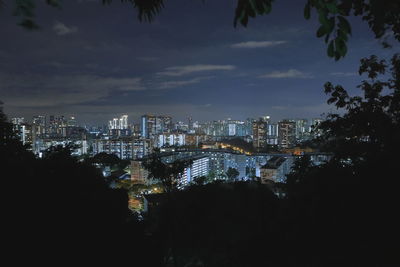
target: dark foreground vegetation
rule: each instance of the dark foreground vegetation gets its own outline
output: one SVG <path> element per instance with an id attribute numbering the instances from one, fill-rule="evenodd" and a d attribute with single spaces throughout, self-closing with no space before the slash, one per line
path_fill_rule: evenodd
<path id="1" fill-rule="evenodd" d="M 285 184 L 286 196 L 280 199 L 266 186 L 256 182 L 216 183 L 192 186 L 182 191 L 170 189 L 141 221 L 128 209 L 127 194 L 123 189 L 111 189 L 90 161 L 79 161 L 71 156 L 68 149 L 58 148 L 48 151 L 42 159 L 35 158 L 18 140 L 4 114 L 0 111 L 0 155 L 3 199 L 2 203 L 3 241 L 7 248 L 6 253 L 13 261 L 26 260 L 32 262 L 60 264 L 70 260 L 79 265 L 84 259 L 92 263 L 109 259 L 114 261 L 127 260 L 131 266 L 293 266 L 301 265 L 324 266 L 330 264 L 360 266 L 367 265 L 381 266 L 390 263 L 399 263 L 399 213 L 400 85 L 400 57 L 396 54 L 389 63 L 372 56 L 361 61 L 360 73 L 367 77 L 360 86 L 363 96 L 350 97 L 344 88 L 327 83 L 324 88 L 329 97 L 328 102 L 343 110 L 343 115 L 330 114 L 320 128 L 324 133 L 316 142 L 326 150 L 334 153 L 332 160 L 324 165 L 313 166 L 307 157 L 299 158 Z"/>

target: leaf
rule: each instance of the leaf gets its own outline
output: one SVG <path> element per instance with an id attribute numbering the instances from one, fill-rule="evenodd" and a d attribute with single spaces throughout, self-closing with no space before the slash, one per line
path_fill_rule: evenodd
<path id="1" fill-rule="evenodd" d="M 324 10 L 318 10 L 319 14 L 319 21 L 321 24 L 322 25 L 327 25 L 328 23 L 327 12 Z"/>
<path id="2" fill-rule="evenodd" d="M 338 61 L 341 57 L 340 53 L 337 51 L 337 48 L 334 53 L 335 55 L 335 60 Z"/>
<path id="3" fill-rule="evenodd" d="M 346 33 L 351 35 L 351 27 L 348 21 L 342 16 L 338 16 L 339 22 L 339 28 L 341 28 L 345 33 L 346 31 Z"/>
<path id="4" fill-rule="evenodd" d="M 333 31 L 335 24 L 335 17 L 331 17 L 327 22 L 327 30 L 326 28 L 327 33 L 331 33 Z"/>
<path id="5" fill-rule="evenodd" d="M 341 49 L 341 53 L 342 52 L 341 54 L 343 58 L 347 53 L 347 46 L 345 42 L 343 40 L 343 45 Z"/>
<path id="6" fill-rule="evenodd" d="M 345 56 L 347 52 L 347 48 L 346 44 L 344 40 L 338 37 L 335 39 L 335 43 L 336 51 L 339 52 L 340 56 L 343 57 Z"/>
<path id="7" fill-rule="evenodd" d="M 257 12 L 258 11 L 256 5 L 255 0 L 248 0 L 248 1 L 250 4 L 251 9 L 255 12 Z"/>
<path id="8" fill-rule="evenodd" d="M 308 20 L 309 18 L 310 20 L 310 15 L 311 9 L 310 2 L 307 2 L 306 6 L 305 4 L 304 13 L 304 18 Z"/>
<path id="9" fill-rule="evenodd" d="M 263 2 L 263 5 L 265 14 L 269 14 L 271 12 L 272 8 L 271 3 L 269 2 Z"/>
<path id="10" fill-rule="evenodd" d="M 334 2 L 328 2 L 330 3 L 326 3 L 326 6 L 330 12 L 334 14 L 338 13 L 338 7 L 336 3 Z"/>
<path id="11" fill-rule="evenodd" d="M 250 7 L 248 7 L 247 10 L 248 16 L 252 17 L 253 18 L 257 17 L 256 16 L 256 11 L 255 11 Z"/>
<path id="12" fill-rule="evenodd" d="M 245 15 L 246 17 L 246 12 L 244 8 L 245 5 L 243 0 L 239 0 L 235 11 L 234 24 L 234 28 L 235 26 L 236 28 L 238 20 L 241 24 L 244 17 Z"/>
<path id="13" fill-rule="evenodd" d="M 324 26 L 322 24 L 317 31 L 317 34 L 316 34 L 318 38 L 319 38 L 326 34 L 326 30 Z"/>
<path id="14" fill-rule="evenodd" d="M 330 35 L 329 33 L 328 33 L 325 38 L 325 43 L 328 43 Z"/>
<path id="15" fill-rule="evenodd" d="M 340 28 L 339 28 L 337 32 L 337 36 L 342 39 L 346 42 L 348 41 L 348 38 L 345 32 Z"/>
<path id="16" fill-rule="evenodd" d="M 246 27 L 248 23 L 248 16 L 246 15 L 240 20 L 242 21 L 240 21 L 243 26 Z"/>

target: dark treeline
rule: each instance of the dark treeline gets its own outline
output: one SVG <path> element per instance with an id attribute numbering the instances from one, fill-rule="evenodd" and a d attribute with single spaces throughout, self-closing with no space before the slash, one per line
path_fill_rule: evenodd
<path id="1" fill-rule="evenodd" d="M 369 265 L 379 266 L 391 263 L 399 263 L 399 195 L 400 101 L 400 57 L 396 54 L 389 63 L 372 56 L 361 61 L 360 73 L 368 78 L 360 84 L 363 96 L 349 96 L 344 88 L 327 83 L 324 90 L 329 96 L 328 102 L 343 110 L 343 115 L 330 114 L 321 126 L 322 136 L 314 142 L 334 155 L 328 163 L 314 167 L 308 157 L 302 157 L 297 160 L 284 186 L 286 196 L 278 199 L 270 188 L 257 182 L 215 183 L 204 185 L 193 185 L 182 191 L 171 189 L 163 195 L 159 195 L 159 205 L 152 208 L 143 220 L 138 220 L 128 209 L 126 191 L 119 189 L 111 189 L 96 168 L 90 163 L 113 159 L 97 159 L 81 162 L 71 156 L 67 147 L 49 150 L 42 159 L 36 159 L 18 140 L 4 114 L 0 111 L 0 157 L 2 169 L 3 220 L 6 224 L 6 244 L 20 255 L 29 255 L 30 259 L 49 260 L 51 256 L 58 256 L 54 263 L 84 257 L 93 263 L 105 257 L 117 260 L 128 260 L 132 266 L 325 266 L 329 264 L 358 266 Z"/>
<path id="2" fill-rule="evenodd" d="M 12 261 L 27 261 L 32 263 L 51 263 L 55 264 L 69 260 L 74 261 L 83 257 L 91 261 L 101 261 L 102 257 L 122 260 L 130 258 L 129 252 L 146 247 L 146 242 L 142 226 L 128 208 L 128 197 L 126 191 L 119 189 L 111 189 L 99 170 L 92 165 L 92 161 L 97 162 L 99 157 L 84 161 L 80 161 L 71 155 L 71 147 L 53 147 L 47 151 L 41 159 L 35 158 L 33 154 L 22 144 L 1 109 L 0 112 L 0 160 L 1 164 L 3 221 L 4 228 L 3 241 L 7 248 L 5 256 L 9 256 Z M 146 256 L 142 253 L 134 257 L 137 263 L 144 262 Z M 130 247 L 125 245 L 132 240 Z"/>

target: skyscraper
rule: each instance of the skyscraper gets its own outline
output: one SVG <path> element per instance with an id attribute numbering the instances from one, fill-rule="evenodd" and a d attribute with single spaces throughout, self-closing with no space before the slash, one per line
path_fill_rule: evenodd
<path id="1" fill-rule="evenodd" d="M 124 130 L 128 129 L 128 115 L 123 115 L 119 118 L 113 118 L 113 119 L 109 121 L 109 129 L 112 130 Z"/>
<path id="2" fill-rule="evenodd" d="M 122 115 L 119 120 L 119 123 L 120 129 L 124 129 L 122 130 L 128 129 L 128 115 Z"/>
<path id="3" fill-rule="evenodd" d="M 46 134 L 46 117 L 41 115 L 38 115 L 33 117 L 32 124 L 35 129 L 35 134 L 38 136 L 44 136 L 42 135 Z"/>
<path id="4" fill-rule="evenodd" d="M 161 115 L 159 116 L 146 114 L 141 117 L 141 136 L 145 138 L 150 138 L 158 134 L 160 134 L 166 132 L 170 132 L 172 129 L 172 118 L 169 116 L 165 116 Z"/>
<path id="5" fill-rule="evenodd" d="M 253 125 L 253 147 L 258 149 L 263 148 L 266 146 L 266 142 L 267 126 L 267 122 L 262 119 L 259 120 L 254 122 L 253 121 L 252 127 Z"/>
<path id="6" fill-rule="evenodd" d="M 288 148 L 294 146 L 296 142 L 296 133 L 295 131 L 296 125 L 295 121 L 291 120 L 283 120 L 278 123 L 278 141 L 279 145 L 283 148 Z"/>

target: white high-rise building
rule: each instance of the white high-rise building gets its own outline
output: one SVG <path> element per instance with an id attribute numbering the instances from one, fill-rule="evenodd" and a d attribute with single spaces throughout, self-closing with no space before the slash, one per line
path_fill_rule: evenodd
<path id="1" fill-rule="evenodd" d="M 109 129 L 112 130 L 124 130 L 128 129 L 128 115 L 123 115 L 119 118 L 113 118 L 113 119 L 109 121 Z"/>
<path id="2" fill-rule="evenodd" d="M 128 115 L 122 115 L 119 120 L 120 128 L 121 129 L 128 129 Z"/>

